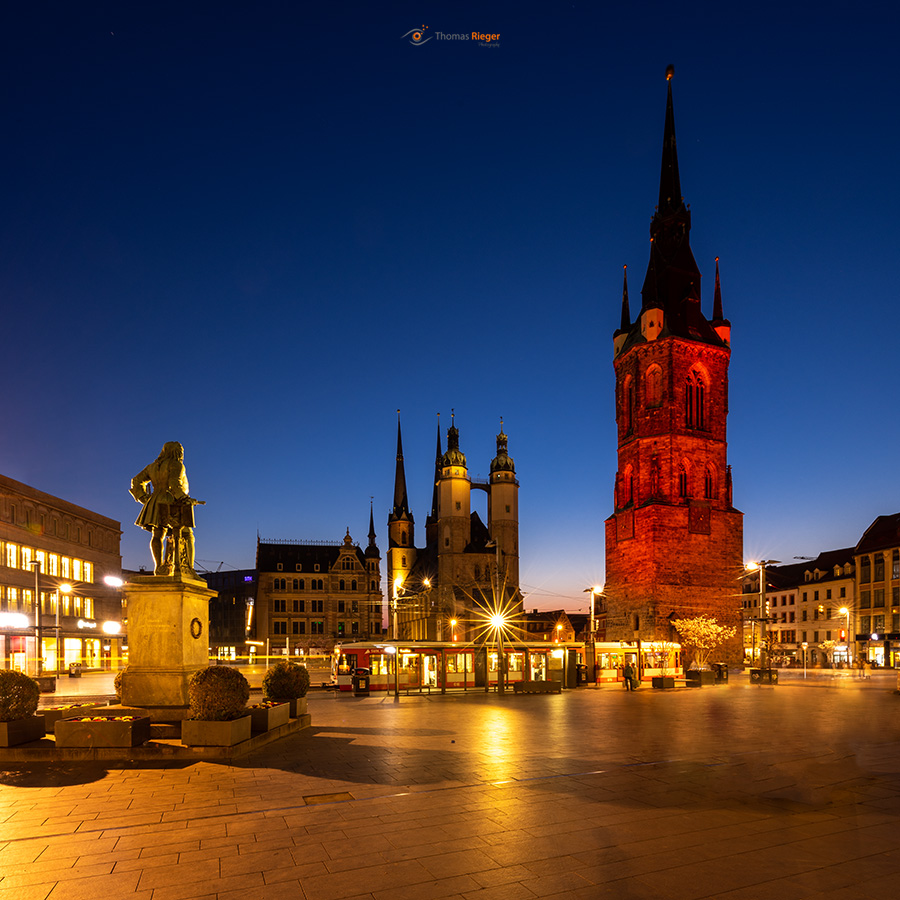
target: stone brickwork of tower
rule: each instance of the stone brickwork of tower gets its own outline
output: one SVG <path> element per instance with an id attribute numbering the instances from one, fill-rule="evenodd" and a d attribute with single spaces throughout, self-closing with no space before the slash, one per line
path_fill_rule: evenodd
<path id="1" fill-rule="evenodd" d="M 635 321 L 631 322 L 626 275 L 623 291 L 621 326 L 614 336 L 618 454 L 613 513 L 606 521 L 605 639 L 678 639 L 671 627 L 672 619 L 711 614 L 722 624 L 739 624 L 743 513 L 734 508 L 726 436 L 731 328 L 723 314 L 717 261 L 713 317 L 707 321 L 700 308 L 700 273 L 690 248 L 690 213 L 681 196 L 676 149 L 670 66 L 659 203 L 652 220 L 650 261 L 642 290 L 642 308 Z"/>

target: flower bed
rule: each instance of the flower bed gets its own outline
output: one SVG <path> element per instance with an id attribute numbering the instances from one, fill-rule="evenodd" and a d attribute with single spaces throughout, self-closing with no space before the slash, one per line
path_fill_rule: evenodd
<path id="1" fill-rule="evenodd" d="M 43 716 L 46 729 L 48 733 L 53 733 L 55 724 L 59 719 L 76 717 L 84 715 L 86 711 L 95 709 L 102 704 L 94 703 L 77 703 L 50 707 L 46 707 L 40 710 L 39 714 Z"/>
<path id="2" fill-rule="evenodd" d="M 59 719 L 55 726 L 56 743 L 59 747 L 70 748 L 123 747 L 137 747 L 150 739 L 150 716 L 124 716 L 80 716 Z"/>

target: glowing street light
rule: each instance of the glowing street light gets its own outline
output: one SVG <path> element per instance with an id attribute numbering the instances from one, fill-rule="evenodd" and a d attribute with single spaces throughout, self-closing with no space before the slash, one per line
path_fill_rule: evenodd
<path id="1" fill-rule="evenodd" d="M 777 560 L 760 560 L 747 563 L 746 567 L 747 571 L 759 571 L 759 586 L 758 613 L 754 620 L 760 622 L 762 629 L 760 654 L 761 658 L 767 632 L 768 616 L 766 609 L 766 591 L 767 587 L 766 570 L 766 565 L 776 565 L 781 562 Z M 753 636 L 753 656 L 756 656 L 756 628 L 754 623 Z M 770 668 L 768 656 L 766 656 L 766 669 Z M 760 668 L 764 667 L 760 658 Z"/>
<path id="2" fill-rule="evenodd" d="M 498 646 L 498 693 L 503 693 L 505 690 L 504 677 L 505 659 L 503 643 L 503 637 L 507 622 L 506 616 L 501 612 L 494 612 L 488 619 L 488 623 L 496 635 Z"/>

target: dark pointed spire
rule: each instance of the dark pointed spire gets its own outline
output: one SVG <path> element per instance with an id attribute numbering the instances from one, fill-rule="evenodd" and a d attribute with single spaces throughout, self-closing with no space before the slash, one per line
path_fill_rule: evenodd
<path id="1" fill-rule="evenodd" d="M 397 451 L 395 477 L 394 500 L 391 518 L 409 518 L 409 511 L 402 446 L 401 428 L 399 415 L 400 411 L 398 411 Z"/>
<path id="2" fill-rule="evenodd" d="M 377 535 L 375 531 L 374 522 L 373 502 L 374 498 L 370 497 L 370 521 L 368 537 L 368 545 L 364 555 L 368 558 L 380 558 L 378 548 L 376 543 Z"/>
<path id="3" fill-rule="evenodd" d="M 674 65 L 669 65 L 666 70 L 667 86 L 667 103 L 665 121 L 658 207 L 659 212 L 673 211 L 683 204 L 677 156 L 672 88 L 672 80 L 674 73 Z"/>
<path id="4" fill-rule="evenodd" d="M 429 520 L 436 521 L 439 515 L 439 498 L 438 483 L 440 479 L 442 455 L 440 424 L 440 412 L 437 415 L 437 427 L 436 448 L 434 486 L 433 491 L 432 505 Z"/>
<path id="5" fill-rule="evenodd" d="M 627 265 L 623 267 L 623 287 L 622 306 L 620 330 L 625 333 L 630 329 L 631 325 L 628 291 L 627 276 Z"/>
<path id="6" fill-rule="evenodd" d="M 713 321 L 724 321 L 723 307 L 721 293 L 719 266 L 719 258 L 716 256 L 715 286 L 714 297 Z"/>

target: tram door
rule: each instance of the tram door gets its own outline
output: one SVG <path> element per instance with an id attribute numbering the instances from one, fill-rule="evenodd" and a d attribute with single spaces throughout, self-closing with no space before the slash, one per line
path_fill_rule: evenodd
<path id="1" fill-rule="evenodd" d="M 530 676 L 532 680 L 547 680 L 547 657 L 545 652 L 534 652 L 530 654 L 530 660 L 531 672 Z"/>
<path id="2" fill-rule="evenodd" d="M 487 676 L 487 648 L 476 649 L 473 654 L 474 660 L 474 683 L 476 687 L 485 687 Z"/>
<path id="3" fill-rule="evenodd" d="M 438 656 L 431 654 L 423 653 L 421 658 L 422 660 L 422 687 L 438 687 Z"/>

